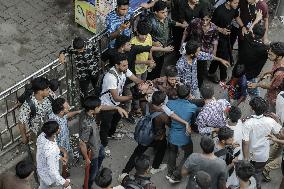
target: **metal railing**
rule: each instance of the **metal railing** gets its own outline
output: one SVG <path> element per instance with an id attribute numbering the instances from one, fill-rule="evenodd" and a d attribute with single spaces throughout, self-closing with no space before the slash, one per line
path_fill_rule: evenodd
<path id="1" fill-rule="evenodd" d="M 6 153 L 20 144 L 20 133 L 17 127 L 17 124 L 20 104 L 19 104 L 17 99 L 24 91 L 24 86 L 30 82 L 34 78 L 41 76 L 43 76 L 49 79 L 58 79 L 60 82 L 59 92 L 58 96 L 62 96 L 67 99 L 71 106 L 78 107 L 79 99 L 78 84 L 74 77 L 76 73 L 76 69 L 71 56 L 67 55 L 68 56 L 66 64 L 60 64 L 58 59 L 45 66 L 41 69 L 4 91 L 0 93 L 0 157 Z M 105 29 L 104 31 L 90 38 L 89 41 L 96 41 L 98 45 L 100 54 L 104 53 L 108 49 L 109 39 L 108 33 Z M 137 18 L 141 12 L 141 8 L 137 9 L 135 14 L 135 18 Z M 104 71 L 104 64 L 100 59 L 100 69 Z"/>

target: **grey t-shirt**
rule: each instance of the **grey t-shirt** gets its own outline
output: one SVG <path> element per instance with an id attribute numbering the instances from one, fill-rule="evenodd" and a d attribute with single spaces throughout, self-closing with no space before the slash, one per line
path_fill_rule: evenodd
<path id="1" fill-rule="evenodd" d="M 225 161 L 216 157 L 216 158 L 213 159 L 209 159 L 203 156 L 202 154 L 198 153 L 192 153 L 188 158 L 184 164 L 184 168 L 186 168 L 187 169 L 190 176 L 188 181 L 187 188 L 185 189 L 189 189 L 194 188 L 195 184 L 194 177 L 197 172 L 201 170 L 206 172 L 210 175 L 212 180 L 211 187 L 210 189 L 218 189 L 218 183 L 222 183 L 220 182 L 226 183 L 228 176 L 226 165 Z"/>

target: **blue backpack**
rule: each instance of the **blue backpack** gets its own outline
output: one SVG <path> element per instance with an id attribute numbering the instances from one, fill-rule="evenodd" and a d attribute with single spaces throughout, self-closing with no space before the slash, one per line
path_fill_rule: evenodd
<path id="1" fill-rule="evenodd" d="M 148 103 L 146 106 L 146 115 L 138 121 L 138 122 L 135 129 L 134 136 L 135 141 L 139 144 L 145 146 L 149 146 L 153 141 L 155 136 L 154 131 L 154 129 L 152 121 L 153 119 L 163 113 L 164 112 L 158 112 L 150 113 Z"/>

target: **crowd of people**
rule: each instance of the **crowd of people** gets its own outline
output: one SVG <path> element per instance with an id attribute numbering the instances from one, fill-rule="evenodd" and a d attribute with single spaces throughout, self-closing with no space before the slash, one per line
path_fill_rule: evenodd
<path id="1" fill-rule="evenodd" d="M 76 111 L 71 111 L 67 100 L 58 96 L 59 81 L 42 77 L 34 78 L 19 99 L 20 108 L 19 112 L 18 125 L 23 143 L 27 145 L 31 155 L 32 162 L 24 160 L 16 165 L 16 174 L 7 173 L 1 176 L 0 185 L 2 189 L 31 189 L 29 181 L 33 174 L 38 178 L 39 189 L 70 187 L 73 182 L 68 179 L 70 175 L 68 162 L 72 159 L 73 154 L 68 125 L 68 119 L 77 116 L 79 120 L 79 147 L 85 163 L 90 168 L 82 188 L 125 189 L 152 189 L 159 188 L 151 180 L 151 175 L 167 170 L 166 178 L 169 184 L 163 188 L 171 188 L 172 184 L 182 182 L 183 177 L 187 179 L 187 189 L 260 189 L 263 181 L 268 182 L 275 178 L 270 177 L 270 170 L 281 167 L 284 176 L 283 156 L 284 132 L 282 128 L 284 121 L 284 42 L 268 42 L 268 7 L 265 0 L 219 0 L 215 1 L 195 0 L 174 0 L 168 1 L 156 0 L 140 5 L 145 9 L 134 23 L 134 11 L 129 8 L 129 0 L 117 0 L 117 7 L 106 16 L 106 26 L 110 40 L 109 49 L 103 56 L 108 59 L 109 69 L 101 75 L 99 62 L 101 58 L 96 42 L 88 41 L 81 37 L 75 37 L 72 45 L 59 53 L 59 61 L 64 64 L 66 54 L 73 57 L 79 86 L 81 107 Z M 137 143 L 118 179 L 121 185 L 112 187 L 112 170 L 102 166 L 104 159 L 112 155 L 109 140 L 121 139 L 122 135 L 116 131 L 120 120 L 125 118 L 125 123 L 135 125 L 134 138 Z M 248 101 L 251 115 L 244 117 L 239 105 Z M 191 137 L 193 133 L 200 135 L 200 144 L 195 144 Z M 220 84 L 223 95 L 219 100 L 214 91 L 219 88 L 216 84 Z M 265 64 L 270 64 L 268 58 L 273 65 L 270 71 L 264 72 L 263 68 Z M 201 145 L 202 153 L 197 153 L 193 151 L 193 145 Z M 154 147 L 153 157 L 144 154 L 149 147 Z M 169 66 L 165 65 L 165 58 L 169 55 L 174 57 Z M 261 97 L 259 88 L 266 89 L 265 97 Z M 228 73 L 227 67 L 232 67 L 232 73 Z M 284 178 L 279 188 L 284 188 Z M 237 48 L 235 59 L 232 53 Z M 178 158 L 182 153 L 184 157 Z M 135 173 L 131 174 L 134 167 Z"/>

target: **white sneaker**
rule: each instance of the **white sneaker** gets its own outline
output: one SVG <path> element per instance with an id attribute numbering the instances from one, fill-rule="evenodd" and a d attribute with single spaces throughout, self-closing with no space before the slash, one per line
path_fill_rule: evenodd
<path id="1" fill-rule="evenodd" d="M 151 168 L 150 171 L 151 174 L 155 174 L 164 170 L 167 168 L 167 164 L 161 164 L 159 168 L 157 169 Z"/>
<path id="2" fill-rule="evenodd" d="M 110 150 L 108 146 L 106 146 L 104 150 L 105 150 L 105 155 L 106 157 L 110 157 L 111 155 L 111 154 Z"/>

